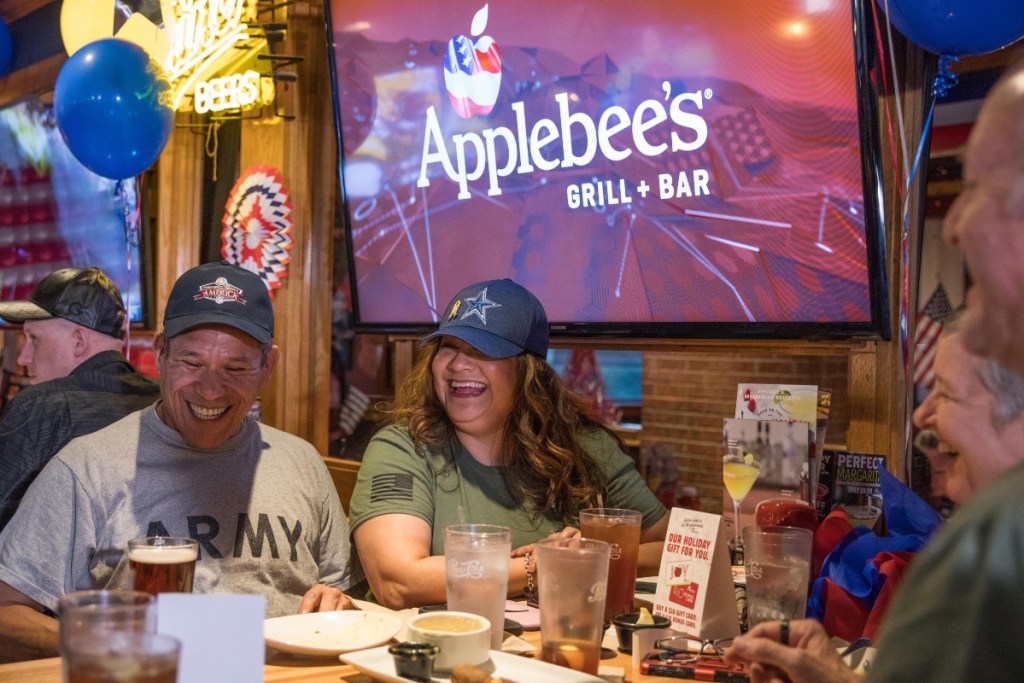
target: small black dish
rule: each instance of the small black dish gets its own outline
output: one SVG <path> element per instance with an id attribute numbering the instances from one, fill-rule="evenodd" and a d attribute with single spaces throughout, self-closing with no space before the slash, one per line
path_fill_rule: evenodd
<path id="1" fill-rule="evenodd" d="M 396 674 L 402 677 L 424 683 L 430 683 L 433 671 L 433 661 L 439 651 L 439 647 L 433 644 L 416 642 L 402 642 L 389 646 L 388 651 L 394 658 Z"/>
<path id="2" fill-rule="evenodd" d="M 637 624 L 636 622 L 640 615 L 639 611 L 614 616 L 612 622 L 617 632 L 619 653 L 632 654 L 632 632 L 639 630 L 653 628 L 670 628 L 671 622 L 668 618 L 657 615 L 652 615 L 654 624 Z"/>

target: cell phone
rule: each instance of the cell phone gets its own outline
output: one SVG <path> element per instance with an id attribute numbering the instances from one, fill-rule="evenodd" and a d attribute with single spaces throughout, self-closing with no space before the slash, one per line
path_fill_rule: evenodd
<path id="1" fill-rule="evenodd" d="M 524 626 L 520 623 L 511 619 L 505 618 L 503 628 L 504 631 L 514 636 L 521 636 L 524 630 Z M 419 613 L 434 611 L 443 611 L 448 609 L 447 604 L 424 605 L 419 608 Z"/>
<path id="2" fill-rule="evenodd" d="M 697 657 L 690 655 L 676 655 L 670 658 L 663 658 L 662 653 L 652 652 L 645 656 L 640 665 L 640 670 L 642 674 L 694 680 L 711 681 L 721 681 L 727 683 L 749 683 L 749 675 L 740 666 L 727 664 L 719 657 L 706 655 Z"/>
<path id="3" fill-rule="evenodd" d="M 418 611 L 421 613 L 432 611 L 444 611 L 448 609 L 447 604 L 436 604 L 434 605 L 429 605 L 421 606 Z"/>
<path id="4" fill-rule="evenodd" d="M 525 602 L 509 600 L 506 604 L 505 616 L 507 620 L 513 620 L 521 625 L 524 630 L 536 630 L 540 629 L 540 614 L 538 608 L 530 606 Z"/>

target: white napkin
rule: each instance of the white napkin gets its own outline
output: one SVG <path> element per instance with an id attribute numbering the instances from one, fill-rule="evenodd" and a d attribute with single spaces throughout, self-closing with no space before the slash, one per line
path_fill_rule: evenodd
<path id="1" fill-rule="evenodd" d="M 505 639 L 502 644 L 501 651 L 505 653 L 514 654 L 524 654 L 531 653 L 536 651 L 536 647 L 532 645 L 527 641 L 517 636 L 510 635 L 506 635 Z"/>

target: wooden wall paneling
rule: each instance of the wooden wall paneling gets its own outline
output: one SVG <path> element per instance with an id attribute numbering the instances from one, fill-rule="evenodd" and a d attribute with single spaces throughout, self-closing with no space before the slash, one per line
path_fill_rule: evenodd
<path id="1" fill-rule="evenodd" d="M 262 414 L 265 422 L 309 440 L 323 453 L 327 453 L 330 374 L 330 338 L 332 282 L 332 232 L 336 177 L 336 158 L 329 86 L 323 9 L 321 3 L 296 3 L 288 7 L 288 33 L 281 53 L 303 57 L 303 62 L 285 68 L 299 75 L 296 83 L 278 82 L 278 110 L 291 118 L 267 117 L 242 123 L 241 170 L 260 162 L 279 169 L 290 194 L 294 238 L 288 276 L 274 295 L 276 326 L 275 340 L 281 349 L 281 362 L 262 398 Z"/>
<path id="2" fill-rule="evenodd" d="M 321 457 L 330 474 L 346 514 L 349 510 L 352 495 L 360 467 L 359 461 L 347 460 L 331 457 Z"/>
<path id="3" fill-rule="evenodd" d="M 302 189 L 296 185 L 293 171 L 284 164 L 284 126 L 292 124 L 279 119 L 242 121 L 239 172 L 243 172 L 254 164 L 265 164 L 280 171 L 293 208 L 291 216 L 293 241 L 288 274 L 280 288 L 274 291 L 272 300 L 275 314 L 275 329 L 274 342 L 281 348 L 281 357 L 268 385 L 261 394 L 261 420 L 284 431 L 291 431 L 284 422 L 285 400 L 283 394 L 290 382 L 294 382 L 301 367 L 301 337 L 304 331 L 298 327 L 303 324 L 300 299 L 304 273 L 302 253 L 305 244 L 304 227 L 298 219 L 305 197 Z"/>
<path id="4" fill-rule="evenodd" d="M 33 95 L 42 95 L 52 91 L 58 74 L 67 58 L 66 54 L 60 53 L 0 78 L 0 107 L 4 106 Z M 0 18 L 9 24 L 55 1 L 56 0 L 1 0 L 0 5 Z M 59 31 L 59 27 L 54 27 L 54 31 Z"/>
<path id="5" fill-rule="evenodd" d="M 878 401 L 876 396 L 879 347 L 883 342 L 869 344 L 850 351 L 848 363 L 848 383 L 850 414 L 846 445 L 849 450 L 874 453 L 876 448 L 875 437 L 875 406 Z"/>
<path id="6" fill-rule="evenodd" d="M 58 75 L 67 58 L 66 54 L 57 54 L 25 68 L 10 73 L 0 80 L 0 107 L 6 106 L 33 95 L 44 96 L 52 92 Z"/>
<path id="7" fill-rule="evenodd" d="M 199 263 L 201 229 L 201 208 L 204 138 L 185 125 L 189 122 L 186 114 L 176 114 L 176 125 L 166 146 L 160 156 L 157 167 L 158 200 L 154 282 L 155 308 L 153 329 L 161 330 L 166 300 L 175 281 L 183 272 Z"/>
<path id="8" fill-rule="evenodd" d="M 918 199 L 925 173 L 919 172 L 907 190 L 903 167 L 912 165 L 913 158 L 904 159 L 904 152 L 914 155 L 921 137 L 925 112 L 923 108 L 923 89 L 930 80 L 926 66 L 926 54 L 920 49 L 899 39 L 896 44 L 896 58 L 900 63 L 900 92 L 884 94 L 879 104 L 882 134 L 882 164 L 889 286 L 890 323 L 894 339 L 889 342 L 878 342 L 871 348 L 851 353 L 850 362 L 851 421 L 848 436 L 849 450 L 886 454 L 888 468 L 902 478 L 905 471 L 910 439 L 909 419 L 913 404 L 907 368 L 912 364 L 912 347 L 905 358 L 900 336 L 904 283 L 909 282 L 908 302 L 916 301 L 916 258 L 910 256 L 907 273 L 903 263 L 904 247 L 910 255 L 918 248 L 917 229 L 921 203 Z M 914 310 L 907 311 L 907 339 L 914 340 Z M 903 245 L 903 218 L 905 210 L 909 218 L 908 243 Z M 885 131 L 904 130 L 906 141 L 894 140 Z M 896 121 L 897 111 L 902 113 L 902 125 Z M 888 63 L 885 68 L 890 71 L 892 64 Z M 901 108 L 897 110 L 897 96 Z"/>
<path id="9" fill-rule="evenodd" d="M 0 16 L 8 23 L 15 21 L 48 4 L 56 0 L 4 0 L 0 5 Z"/>
<path id="10" fill-rule="evenodd" d="M 296 85 L 296 122 L 300 122 L 295 143 L 288 148 L 297 165 L 306 170 L 302 182 L 309 194 L 303 219 L 308 226 L 307 236 L 305 292 L 307 309 L 310 315 L 307 350 L 309 364 L 305 392 L 307 408 L 305 437 L 323 453 L 328 453 L 331 370 L 331 336 L 334 287 L 333 231 L 338 192 L 338 164 L 329 71 L 324 9 L 321 1 L 297 5 L 289 11 L 293 13 L 289 43 L 292 55 L 302 46 L 303 63 L 297 66 L 299 80 Z"/>
<path id="11" fill-rule="evenodd" d="M 401 338 L 395 337 L 390 340 L 391 384 L 396 392 L 410 372 L 415 363 L 418 344 L 418 338 Z"/>

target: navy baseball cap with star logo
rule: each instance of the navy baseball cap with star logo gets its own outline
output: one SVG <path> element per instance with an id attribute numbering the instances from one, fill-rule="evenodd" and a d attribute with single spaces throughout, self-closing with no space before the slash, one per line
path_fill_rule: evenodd
<path id="1" fill-rule="evenodd" d="M 421 344 L 433 338 L 448 336 L 462 340 L 484 355 L 496 359 L 508 358 L 527 352 L 544 359 L 548 350 L 549 330 L 547 316 L 541 303 L 531 292 L 508 278 L 475 283 L 461 290 L 446 307 L 438 329 L 420 340 Z"/>

